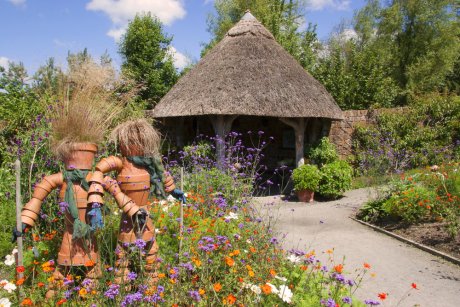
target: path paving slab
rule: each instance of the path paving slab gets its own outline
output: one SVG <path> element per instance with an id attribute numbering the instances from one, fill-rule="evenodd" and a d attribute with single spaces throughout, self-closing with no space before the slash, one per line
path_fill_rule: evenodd
<path id="1" fill-rule="evenodd" d="M 460 266 L 456 265 L 381 233 L 350 219 L 361 205 L 373 196 L 374 192 L 370 189 L 358 189 L 346 193 L 344 197 L 336 201 L 305 203 L 284 201 L 277 197 L 262 197 L 256 198 L 256 207 L 260 215 L 273 220 L 275 230 L 286 236 L 283 243 L 285 249 L 315 250 L 317 257 L 326 262 L 331 255 L 325 252 L 333 248 L 334 261 L 339 264 L 345 257 L 345 268 L 351 276 L 355 273 L 355 269 L 362 269 L 364 261 L 371 265 L 371 272 L 375 272 L 375 277 L 367 275 L 361 287 L 355 294 L 360 299 L 377 299 L 377 294 L 385 291 L 389 295 L 382 306 L 396 306 L 402 297 L 406 297 L 398 306 L 447 307 L 460 307 Z M 410 290 L 413 282 L 417 284 L 419 290 Z M 410 296 L 406 296 L 409 290 Z"/>

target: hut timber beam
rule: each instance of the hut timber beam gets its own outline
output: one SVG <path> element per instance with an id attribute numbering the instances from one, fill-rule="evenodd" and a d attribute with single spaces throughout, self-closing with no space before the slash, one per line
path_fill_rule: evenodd
<path id="1" fill-rule="evenodd" d="M 237 115 L 216 115 L 210 117 L 211 122 L 213 126 L 216 136 L 216 143 L 217 163 L 219 168 L 222 169 L 224 168 L 225 154 L 225 136 L 230 132 L 233 121 L 239 116 Z"/>
<path id="2" fill-rule="evenodd" d="M 304 156 L 304 150 L 305 130 L 308 123 L 308 119 L 306 118 L 279 118 L 280 121 L 293 128 L 295 133 L 295 141 L 296 161 L 296 165 L 299 166 L 299 163 Z"/>

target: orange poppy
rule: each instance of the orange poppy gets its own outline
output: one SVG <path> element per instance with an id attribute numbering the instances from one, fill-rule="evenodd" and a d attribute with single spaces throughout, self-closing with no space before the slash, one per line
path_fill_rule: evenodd
<path id="1" fill-rule="evenodd" d="M 233 305 L 235 303 L 237 299 L 236 298 L 233 294 L 231 294 L 227 296 L 226 300 L 229 305 Z"/>
<path id="2" fill-rule="evenodd" d="M 219 292 L 222 288 L 221 284 L 219 283 L 215 283 L 213 286 L 214 290 L 217 292 Z"/>
<path id="3" fill-rule="evenodd" d="M 382 293 L 384 292 L 378 294 L 379 299 L 383 300 L 382 301 L 386 299 L 387 297 L 387 293 Z"/>
<path id="4" fill-rule="evenodd" d="M 33 306 L 33 303 L 31 299 L 30 298 L 26 298 L 21 302 L 20 306 Z"/>
<path id="5" fill-rule="evenodd" d="M 338 273 L 341 274 L 343 271 L 343 265 L 341 264 L 337 264 L 339 265 L 334 266 L 334 270 Z"/>
<path id="6" fill-rule="evenodd" d="M 228 266 L 233 266 L 234 264 L 234 260 L 230 257 L 225 257 L 225 261 Z"/>
<path id="7" fill-rule="evenodd" d="M 369 264 L 365 262 L 363 265 L 365 269 L 370 269 L 371 268 L 370 264 Z"/>
<path id="8" fill-rule="evenodd" d="M 262 289 L 263 293 L 268 295 L 269 294 L 272 292 L 272 288 L 267 284 L 265 284 L 261 286 L 261 291 Z"/>

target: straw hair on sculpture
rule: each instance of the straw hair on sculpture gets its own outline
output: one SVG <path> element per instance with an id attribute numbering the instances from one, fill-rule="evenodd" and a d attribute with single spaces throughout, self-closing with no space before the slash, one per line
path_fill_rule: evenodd
<path id="1" fill-rule="evenodd" d="M 62 88 L 60 98 L 54 107 L 51 112 L 51 124 L 52 128 L 51 141 L 51 147 L 56 156 L 62 160 L 66 157 L 74 150 L 73 146 L 77 143 L 85 142 L 96 143 L 102 141 L 113 121 L 121 112 L 126 101 L 128 101 L 135 94 L 129 91 L 122 95 L 118 94 L 116 90 L 125 81 L 117 77 L 114 68 L 108 65 L 99 65 L 89 60 L 77 65 L 73 65 Z"/>
<path id="2" fill-rule="evenodd" d="M 149 156 L 151 157 L 159 154 L 159 150 L 161 143 L 161 134 L 145 119 L 136 119 L 122 123 L 115 127 L 111 134 L 111 140 L 121 149 L 123 156 Z"/>

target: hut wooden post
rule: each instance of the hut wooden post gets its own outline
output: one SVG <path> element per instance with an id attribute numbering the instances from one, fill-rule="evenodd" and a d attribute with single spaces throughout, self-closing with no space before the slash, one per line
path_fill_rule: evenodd
<path id="1" fill-rule="evenodd" d="M 210 117 L 216 136 L 216 144 L 217 162 L 219 169 L 224 169 L 225 153 L 225 145 L 224 141 L 226 135 L 230 132 L 232 124 L 237 115 L 219 115 Z"/>
<path id="2" fill-rule="evenodd" d="M 304 118 L 279 118 L 280 121 L 293 128 L 295 133 L 295 140 L 296 162 L 296 166 L 298 166 L 300 161 L 304 156 L 304 149 L 305 131 L 308 121 L 308 119 Z"/>

